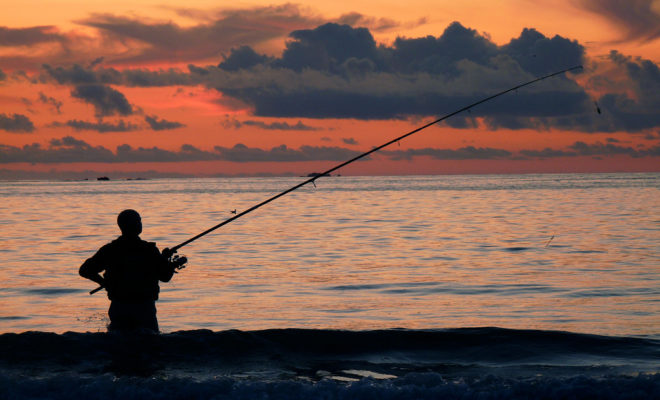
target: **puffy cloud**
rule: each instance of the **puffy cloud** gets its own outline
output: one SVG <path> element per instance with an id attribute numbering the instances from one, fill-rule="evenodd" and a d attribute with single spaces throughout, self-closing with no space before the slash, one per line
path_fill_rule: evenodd
<path id="1" fill-rule="evenodd" d="M 429 36 L 422 38 L 397 38 L 391 51 L 391 68 L 399 72 L 408 73 L 426 72 L 436 74 L 454 74 L 457 62 L 468 60 L 480 65 L 487 65 L 490 59 L 498 54 L 498 47 L 488 39 L 478 34 L 475 30 L 464 27 L 459 22 L 453 22 L 445 30 L 441 36 L 437 37 Z"/>
<path id="2" fill-rule="evenodd" d="M 100 121 L 97 123 L 73 119 L 66 122 L 65 123 L 57 122 L 52 123 L 51 126 L 56 127 L 61 127 L 65 126 L 70 127 L 76 130 L 93 130 L 101 133 L 112 132 L 123 132 L 132 131 L 138 129 L 138 126 L 122 120 L 114 124 Z"/>
<path id="3" fill-rule="evenodd" d="M 448 113 L 518 83 L 523 79 L 532 79 L 513 64 L 502 62 L 500 68 L 487 68 L 465 60 L 456 67 L 461 75 L 451 79 L 445 76 L 425 73 L 409 76 L 385 72 L 372 73 L 360 79 L 346 79 L 341 76 L 308 69 L 298 72 L 283 69 L 259 68 L 243 72 L 240 77 L 214 74 L 209 79 L 209 85 L 252 106 L 256 115 L 272 117 L 289 117 L 379 119 L 406 118 L 410 116 L 433 116 Z M 587 107 L 592 110 L 588 95 L 574 82 L 564 78 L 555 78 L 553 84 L 540 84 L 515 96 L 508 96 L 505 101 L 495 101 L 472 110 L 472 116 L 491 116 L 495 121 L 502 115 L 514 114 L 522 117 L 562 115 L 567 112 L 572 113 L 581 112 Z"/>
<path id="4" fill-rule="evenodd" d="M 248 69 L 256 65 L 265 63 L 271 60 L 269 57 L 264 55 L 260 55 L 249 46 L 239 46 L 241 47 L 231 49 L 229 56 L 225 57 L 224 61 L 219 64 L 218 67 L 227 71 L 235 71 L 241 69 Z"/>
<path id="5" fill-rule="evenodd" d="M 16 114 L 10 115 L 2 113 L 0 115 L 0 130 L 4 130 L 9 132 L 18 133 L 26 133 L 33 132 L 35 129 L 33 122 L 26 116 L 21 114 Z"/>
<path id="6" fill-rule="evenodd" d="M 348 25 L 341 25 L 333 23 L 329 23 L 310 30 L 300 30 L 294 31 L 289 35 L 293 40 L 288 42 L 280 60 L 275 61 L 275 65 L 301 72 L 305 68 L 327 71 L 335 70 L 337 66 L 350 58 L 363 58 L 375 60 L 379 58 L 375 40 L 367 28 L 353 28 Z"/>
<path id="7" fill-rule="evenodd" d="M 584 47 L 577 42 L 561 37 L 557 35 L 552 38 L 548 38 L 534 29 L 525 28 L 519 37 L 512 40 L 502 48 L 503 52 L 507 54 L 517 61 L 520 66 L 527 71 L 539 76 L 547 74 L 572 66 L 581 65 L 584 63 L 585 51 Z"/>
<path id="8" fill-rule="evenodd" d="M 616 0 L 576 0 L 578 5 L 585 9 L 603 16 L 608 19 L 622 30 L 624 34 L 623 40 L 635 40 L 650 41 L 660 37 L 660 5 L 657 0 L 628 0 L 624 1 Z"/>
<path id="9" fill-rule="evenodd" d="M 80 99 L 94 106 L 96 115 L 99 117 L 117 115 L 115 114 L 125 115 L 129 115 L 133 113 L 133 109 L 124 95 L 120 92 L 106 85 L 96 84 L 85 84 L 81 85 L 77 85 L 72 92 L 72 96 Z"/>
<path id="10" fill-rule="evenodd" d="M 153 130 L 159 131 L 160 130 L 168 130 L 180 128 L 186 126 L 183 124 L 178 122 L 172 121 L 168 121 L 164 119 L 159 120 L 157 116 L 149 116 L 145 116 L 145 120 Z"/>
<path id="11" fill-rule="evenodd" d="M 578 43 L 556 36 L 550 40 L 534 30 L 525 30 L 519 39 L 504 46 L 497 46 L 487 38 L 454 22 L 437 38 L 431 36 L 417 39 L 398 38 L 391 47 L 377 45 L 367 29 L 329 23 L 310 30 L 295 31 L 281 58 L 250 64 L 250 69 L 239 69 L 234 71 L 206 69 L 205 84 L 253 106 L 255 114 L 260 116 L 283 117 L 382 119 L 437 115 L 451 111 L 523 81 L 562 63 L 583 61 L 584 49 Z M 567 78 L 558 77 L 553 84 L 540 84 L 505 102 L 492 102 L 473 110 L 473 115 L 455 118 L 448 122 L 454 127 L 475 127 L 475 117 L 486 117 L 490 127 L 526 128 L 553 125 L 551 117 L 584 113 L 591 105 L 589 97 L 577 83 Z M 517 61 L 533 55 L 540 61 Z M 542 118 L 535 122 L 529 118 Z"/>

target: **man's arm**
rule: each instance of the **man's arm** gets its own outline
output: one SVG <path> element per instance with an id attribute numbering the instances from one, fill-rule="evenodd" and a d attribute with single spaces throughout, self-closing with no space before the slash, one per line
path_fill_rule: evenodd
<path id="1" fill-rule="evenodd" d="M 87 279 L 91 280 L 97 283 L 102 286 L 104 286 L 105 282 L 103 277 L 100 274 L 105 268 L 101 255 L 103 249 L 100 249 L 96 254 L 85 261 L 81 266 L 79 270 L 79 274 L 83 277 Z"/>
<path id="2" fill-rule="evenodd" d="M 175 273 L 175 269 L 176 265 L 170 262 L 169 258 L 173 253 L 168 248 L 164 249 L 162 254 L 158 249 L 154 243 L 150 243 L 155 251 L 155 256 L 154 258 L 158 279 L 163 282 L 169 282 Z"/>

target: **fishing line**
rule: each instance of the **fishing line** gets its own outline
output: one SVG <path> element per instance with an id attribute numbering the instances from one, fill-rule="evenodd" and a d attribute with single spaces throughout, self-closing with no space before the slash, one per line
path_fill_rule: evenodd
<path id="1" fill-rule="evenodd" d="M 324 176 L 330 176 L 331 173 L 349 164 L 365 157 L 390 145 L 410 136 L 462 112 L 467 111 L 476 106 L 494 99 L 508 93 L 543 80 L 575 70 L 582 69 L 583 65 L 578 65 L 534 79 L 490 96 L 468 105 L 404 134 L 370 150 L 339 164 L 300 183 L 247 209 L 220 223 L 171 248 L 169 252 L 173 253 L 182 247 L 253 211 L 301 187 L 311 183 L 315 186 L 315 180 Z M 104 286 L 100 286 L 89 293 L 92 294 L 102 289 Z"/>

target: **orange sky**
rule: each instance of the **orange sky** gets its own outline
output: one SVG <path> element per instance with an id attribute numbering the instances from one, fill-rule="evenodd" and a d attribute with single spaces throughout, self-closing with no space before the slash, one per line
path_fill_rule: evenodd
<path id="1" fill-rule="evenodd" d="M 0 95 L 0 137 L 0 142 L 8 152 L 0 154 L 0 170 L 7 170 L 0 177 L 12 177 L 12 171 L 81 171 L 116 172 L 128 175 L 149 171 L 198 175 L 301 174 L 332 166 L 342 160 L 293 161 L 209 161 L 89 163 L 89 159 L 65 159 L 74 162 L 36 162 L 31 159 L 2 160 L 9 152 L 37 142 L 45 150 L 53 140 L 70 136 L 89 145 L 115 151 L 117 146 L 153 148 L 176 152 L 185 144 L 207 152 L 217 146 L 230 149 L 239 144 L 266 151 L 279 146 L 297 150 L 305 146 L 338 148 L 355 152 L 367 150 L 435 118 L 435 115 L 374 119 L 297 116 L 262 116 L 247 97 L 239 98 L 209 84 L 171 84 L 155 87 L 111 83 L 106 86 L 123 95 L 133 111 L 126 114 L 111 112 L 102 116 L 93 101 L 73 94 L 76 84 L 57 82 L 45 74 L 42 63 L 67 69 L 78 63 L 91 71 L 100 68 L 122 71 L 147 68 L 155 71 L 172 67 L 188 75 L 188 64 L 203 68 L 220 63 L 233 47 L 248 44 L 258 53 L 277 58 L 282 56 L 288 32 L 298 29 L 312 29 L 327 22 L 347 22 L 355 12 L 354 27 L 366 26 L 378 44 L 391 47 L 398 36 L 409 39 L 430 36 L 439 37 L 451 22 L 458 21 L 500 47 L 519 36 L 524 28 L 534 28 L 549 39 L 556 35 L 576 41 L 586 49 L 586 74 L 576 78 L 586 94 L 600 101 L 613 93 L 624 94 L 634 101 L 649 122 L 640 127 L 634 124 L 634 118 L 620 117 L 601 104 L 597 106 L 618 127 L 616 131 L 576 127 L 567 129 L 556 125 L 540 128 L 511 129 L 490 126 L 477 114 L 478 127 L 457 129 L 444 125 L 428 129 L 388 149 L 394 151 L 429 149 L 456 150 L 467 148 L 505 150 L 510 154 L 492 159 L 476 157 L 442 159 L 419 155 L 398 162 L 392 154 L 346 168 L 345 174 L 488 173 L 599 171 L 660 171 L 660 128 L 652 114 L 658 98 L 645 92 L 645 81 L 623 66 L 639 66 L 644 72 L 657 70 L 660 59 L 660 43 L 657 32 L 635 32 L 606 13 L 598 15 L 583 4 L 599 1 L 502 0 L 497 2 L 473 0 L 455 1 L 379 1 L 323 2 L 287 5 L 263 1 L 235 1 L 224 5 L 214 1 L 113 1 L 28 1 L 3 3 L 0 23 Z M 241 13 L 240 24 L 256 21 L 254 29 L 226 25 L 223 32 L 237 32 L 235 38 L 219 37 L 215 56 L 184 44 L 167 55 L 168 47 L 150 49 L 150 44 L 125 36 L 121 41 L 97 26 L 111 23 L 113 18 L 141 22 L 145 27 L 170 24 L 178 34 Z M 93 125 L 127 123 L 131 128 L 124 132 L 100 132 L 96 129 L 75 129 L 66 123 L 80 120 Z M 575 154 L 577 141 L 591 146 L 580 154 L 521 157 L 522 152 L 549 149 Z M 528 74 L 513 82 L 488 82 L 489 88 L 477 87 L 487 93 L 507 88 L 533 75 Z M 31 120 L 34 130 L 16 130 L 16 114 Z M 179 126 L 158 130 L 150 128 L 148 117 Z M 618 63 L 607 56 L 612 49 L 631 59 Z M 660 16 L 660 1 L 631 1 L 647 5 Z M 235 74 L 228 87 L 254 77 Z M 396 89 L 384 86 L 376 91 L 388 97 Z M 34 40 L 46 34 L 57 34 L 58 40 Z M 276 129 L 283 124 L 289 128 L 299 124 L 303 129 Z M 98 67 L 92 63 L 97 57 L 103 57 Z M 651 80 L 650 89 L 660 82 Z M 654 79 L 650 72 L 643 79 Z M 456 108 L 466 105 L 457 101 Z"/>

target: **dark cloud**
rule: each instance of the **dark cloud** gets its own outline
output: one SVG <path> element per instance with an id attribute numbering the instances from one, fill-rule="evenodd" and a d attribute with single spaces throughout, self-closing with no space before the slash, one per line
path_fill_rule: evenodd
<path id="1" fill-rule="evenodd" d="M 353 28 L 348 25 L 341 25 L 333 23 L 329 23 L 310 30 L 300 30 L 294 31 L 289 35 L 293 40 L 287 43 L 281 59 L 274 61 L 275 65 L 296 71 L 300 71 L 305 68 L 310 68 L 315 70 L 334 71 L 344 62 L 350 58 L 377 60 L 379 57 L 375 40 L 367 28 Z"/>
<path id="2" fill-rule="evenodd" d="M 641 147 L 637 149 L 627 146 L 616 145 L 617 141 L 613 142 L 608 139 L 606 144 L 599 142 L 588 144 L 582 141 L 578 141 L 571 145 L 566 149 L 556 149 L 546 148 L 542 150 L 521 150 L 520 154 L 526 157 L 533 158 L 547 158 L 564 157 L 591 156 L 595 157 L 623 155 L 629 156 L 634 158 L 647 157 L 660 157 L 660 146 L 648 147 L 650 148 Z"/>
<path id="3" fill-rule="evenodd" d="M 198 149 L 192 145 L 186 144 L 182 145 L 178 152 L 160 149 L 158 147 L 146 148 L 140 147 L 134 148 L 126 143 L 117 147 L 116 158 L 116 162 L 169 162 L 192 161 L 206 161 L 219 159 L 216 154 Z"/>
<path id="4" fill-rule="evenodd" d="M 378 45 L 368 29 L 330 23 L 313 28 L 293 31 L 280 58 L 261 55 L 248 45 L 230 48 L 228 56 L 217 66 L 188 65 L 188 72 L 174 69 L 157 71 L 142 69 L 86 68 L 79 66 L 53 68 L 45 64 L 42 79 L 65 84 L 105 87 L 113 85 L 146 87 L 180 85 L 192 86 L 201 85 L 221 91 L 224 100 L 252 110 L 255 116 L 281 118 L 314 118 L 401 119 L 440 116 L 540 75 L 584 63 L 584 47 L 577 42 L 560 36 L 548 37 L 530 27 L 506 44 L 499 46 L 487 37 L 454 21 L 439 37 L 398 38 L 390 45 Z M 653 61 L 627 57 L 614 51 L 608 61 L 626 80 L 615 84 L 598 70 L 590 71 L 589 87 L 602 95 L 595 100 L 570 75 L 557 76 L 481 105 L 445 121 L 450 127 L 470 130 L 482 124 L 491 129 L 557 129 L 589 132 L 642 131 L 660 125 L 658 67 Z M 132 109 L 122 94 L 113 107 L 112 102 L 96 105 L 98 115 L 121 114 Z M 601 113 L 596 112 L 593 100 L 597 101 Z M 633 95 L 626 88 L 633 88 Z"/>
<path id="5" fill-rule="evenodd" d="M 227 119 L 222 122 L 223 127 L 228 128 L 238 129 L 244 126 L 256 127 L 260 129 L 269 130 L 299 131 L 313 131 L 322 130 L 323 128 L 314 127 L 304 124 L 300 121 L 295 124 L 290 124 L 286 121 L 282 122 L 275 122 L 267 123 L 263 121 L 249 120 L 241 121 L 231 118 L 233 119 Z"/>
<path id="6" fill-rule="evenodd" d="M 190 86 L 202 83 L 205 75 L 209 75 L 207 70 L 193 65 L 189 66 L 189 73 L 175 69 L 160 70 L 130 69 L 119 70 L 114 68 L 99 68 L 95 69 L 83 67 L 77 64 L 67 68 L 63 67 L 53 67 L 44 63 L 43 68 L 46 73 L 40 75 L 39 80 L 45 82 L 53 80 L 60 84 L 109 84 L 133 87 L 154 87 L 180 85 Z"/>
<path id="7" fill-rule="evenodd" d="M 56 111 L 59 114 L 61 114 L 61 108 L 63 104 L 62 102 L 52 97 L 46 95 L 42 92 L 39 92 L 39 101 L 44 104 L 52 106 Z"/>
<path id="8" fill-rule="evenodd" d="M 106 169 L 88 170 L 81 171 L 59 170 L 52 169 L 48 171 L 5 169 L 0 168 L 0 180 L 75 180 L 79 181 L 88 180 L 94 180 L 98 177 L 104 176 L 109 177 L 113 180 L 157 179 L 164 178 L 187 178 L 197 176 L 193 174 L 189 174 L 173 172 L 163 172 L 152 170 L 145 170 L 128 172 L 119 170 Z"/>
<path id="9" fill-rule="evenodd" d="M 657 146 L 646 149 L 635 149 L 631 147 L 620 146 L 610 143 L 604 144 L 600 142 L 589 144 L 579 141 L 568 147 L 576 152 L 577 155 L 588 156 L 602 156 L 625 155 L 636 158 L 640 157 L 651 156 L 655 157 L 660 156 L 660 146 Z"/>
<path id="10" fill-rule="evenodd" d="M 54 26 L 35 26 L 37 27 L 21 28 L 16 28 L 0 27 L 0 46 L 12 47 L 15 46 L 30 46 L 41 43 L 47 42 L 60 41 L 64 40 L 64 37 L 59 34 Z"/>
<path id="11" fill-rule="evenodd" d="M 207 70 L 206 84 L 253 106 L 256 115 L 274 117 L 385 119 L 436 115 L 449 112 L 537 75 L 564 63 L 577 63 L 583 60 L 584 48 L 576 42 L 556 36 L 550 40 L 534 30 L 524 30 L 519 39 L 504 46 L 498 46 L 472 29 L 453 23 L 437 38 L 431 36 L 415 39 L 398 38 L 391 47 L 377 45 L 367 29 L 329 23 L 313 29 L 294 31 L 282 57 L 258 64 L 250 63 L 250 69 L 240 69 L 233 72 Z M 503 101 L 491 102 L 473 110 L 473 114 L 448 121 L 452 126 L 463 128 L 475 127 L 475 117 L 487 117 L 491 127 L 527 128 L 554 125 L 553 117 L 584 113 L 591 106 L 589 97 L 577 83 L 564 77 L 556 77 L 553 83 L 539 84 Z"/>
<path id="12" fill-rule="evenodd" d="M 609 56 L 609 60 L 620 73 L 622 82 L 612 82 L 602 79 L 597 81 L 600 90 L 610 92 L 603 95 L 596 101 L 602 114 L 590 113 L 596 117 L 587 128 L 593 131 L 599 131 L 610 132 L 623 130 L 631 132 L 643 131 L 660 125 L 660 77 L 660 69 L 657 64 L 649 60 L 625 56 L 613 50 Z M 562 125 L 571 126 L 581 126 L 580 121 L 569 119 Z"/>
<path id="13" fill-rule="evenodd" d="M 503 159 L 510 158 L 512 153 L 506 150 L 490 148 L 477 148 L 473 146 L 467 146 L 456 150 L 450 149 L 436 149 L 430 148 L 388 151 L 384 151 L 392 160 L 410 160 L 414 157 L 421 156 L 428 156 L 435 159 L 448 160 L 486 159 Z"/>
<path id="14" fill-rule="evenodd" d="M 133 110 L 130 104 L 124 95 L 120 92 L 107 85 L 95 84 L 86 84 L 82 85 L 77 85 L 71 93 L 73 97 L 78 98 L 94 106 L 96 115 L 99 117 L 117 115 L 131 115 Z"/>
<path id="15" fill-rule="evenodd" d="M 163 150 L 157 147 L 133 147 L 127 144 L 119 145 L 114 152 L 102 146 L 93 146 L 83 141 L 70 136 L 59 139 L 52 139 L 46 148 L 37 143 L 18 147 L 0 144 L 0 163 L 67 163 L 90 162 L 115 163 L 126 162 L 169 162 L 221 160 L 235 162 L 288 162 L 311 161 L 342 161 L 358 156 L 361 152 L 338 147 L 316 146 L 302 146 L 298 149 L 289 148 L 285 145 L 276 146 L 268 150 L 248 147 L 240 143 L 230 148 L 217 146 L 211 151 L 202 150 L 188 144 L 182 145 L 178 151 Z M 520 155 L 530 158 L 539 158 L 589 156 L 593 157 L 623 155 L 634 157 L 660 157 L 660 146 L 637 149 L 611 144 L 576 142 L 565 150 L 555 150 L 548 148 L 540 151 L 530 150 L 521 150 Z M 414 157 L 425 156 L 437 159 L 454 160 L 487 159 L 517 159 L 521 157 L 503 149 L 468 147 L 457 149 L 435 149 L 431 148 L 388 151 L 382 153 L 393 160 L 409 160 Z"/>
<path id="16" fill-rule="evenodd" d="M 103 62 L 105 58 L 103 57 L 99 57 L 90 62 L 88 68 L 93 68 L 98 65 L 102 63 Z"/>
<path id="17" fill-rule="evenodd" d="M 651 41 L 660 37 L 660 8 L 656 0 L 576 0 L 577 4 L 585 9 L 605 17 L 621 29 L 624 35 L 622 40 L 632 40 Z"/>
<path id="18" fill-rule="evenodd" d="M 159 120 L 157 116 L 149 116 L 145 116 L 145 120 L 153 130 L 159 131 L 162 130 L 168 130 L 180 128 L 186 126 L 183 124 L 178 122 L 172 121 L 168 121 L 164 119 Z"/>
<path id="19" fill-rule="evenodd" d="M 4 130 L 9 132 L 18 133 L 26 133 L 33 132 L 35 129 L 34 125 L 30 119 L 26 116 L 21 114 L 15 114 L 11 115 L 0 113 L 0 130 Z"/>
<path id="20" fill-rule="evenodd" d="M 525 28 L 519 37 L 512 40 L 502 48 L 503 52 L 516 60 L 521 67 L 532 74 L 539 76 L 551 73 L 569 67 L 584 64 L 585 51 L 584 47 L 577 42 L 561 37 L 557 35 L 552 38 L 548 38 L 534 29 Z"/>
<path id="21" fill-rule="evenodd" d="M 229 56 L 225 57 L 224 61 L 219 64 L 218 67 L 227 71 L 235 71 L 241 69 L 248 69 L 256 65 L 263 64 L 268 62 L 272 59 L 267 56 L 258 54 L 250 46 L 243 46 L 231 49 Z"/>
<path id="22" fill-rule="evenodd" d="M 100 146 L 94 147 L 83 141 L 78 140 L 70 136 L 60 139 L 55 139 L 51 140 L 47 148 L 43 148 L 40 144 L 36 143 L 30 145 L 26 145 L 20 148 L 6 145 L 0 145 L 0 162 L 5 163 L 25 162 L 30 163 L 56 163 L 79 162 L 113 162 L 116 156 L 110 151 Z"/>
<path id="23" fill-rule="evenodd" d="M 0 163 L 15 163 L 19 162 L 36 163 L 62 163 L 95 162 L 111 163 L 126 162 L 167 162 L 220 160 L 238 162 L 287 162 L 328 160 L 335 161 L 347 160 L 361 153 L 338 147 L 314 146 L 303 146 L 298 149 L 289 148 L 285 145 L 277 146 L 269 150 L 248 147 L 242 144 L 238 144 L 231 148 L 216 147 L 211 151 L 202 150 L 186 143 L 177 151 L 164 150 L 157 147 L 146 148 L 142 147 L 135 148 L 127 144 L 117 146 L 116 153 L 102 146 L 94 146 L 70 136 L 51 140 L 47 148 L 37 143 L 18 147 L 0 144 Z"/>
<path id="24" fill-rule="evenodd" d="M 457 22 L 453 22 L 445 30 L 441 36 L 437 37 L 429 36 L 422 38 L 397 38 L 393 47 L 390 51 L 392 68 L 399 72 L 407 73 L 426 72 L 434 74 L 456 74 L 456 63 L 462 60 L 468 60 L 480 65 L 487 65 L 490 59 L 498 54 L 498 47 L 487 38 L 478 34 L 476 30 L 466 28 Z"/>
<path id="25" fill-rule="evenodd" d="M 537 158 L 542 159 L 560 157 L 572 157 L 578 155 L 574 151 L 558 150 L 547 147 L 542 150 L 521 150 L 519 153 L 523 156 L 530 158 Z"/>
<path id="26" fill-rule="evenodd" d="M 55 68 L 48 64 L 43 64 L 42 67 L 46 72 L 48 76 L 52 78 L 60 84 L 85 84 L 108 83 L 120 83 L 121 80 L 119 71 L 111 70 L 110 71 L 116 72 L 116 75 L 111 73 L 102 74 L 90 68 L 86 68 L 79 65 L 75 64 L 68 68 L 62 67 L 55 67 Z M 48 77 L 42 77 L 43 81 Z"/>
<path id="27" fill-rule="evenodd" d="M 356 145 L 359 143 L 353 138 L 342 138 L 343 143 L 350 145 Z"/>
<path id="28" fill-rule="evenodd" d="M 83 141 L 68 136 L 61 139 L 55 139 L 51 140 L 48 147 L 43 147 L 37 143 L 26 145 L 20 148 L 6 145 L 0 145 L 0 162 L 5 163 L 23 162 L 34 163 L 67 163 L 90 162 L 115 163 L 122 162 L 145 162 L 191 161 L 220 159 L 216 154 L 199 150 L 189 145 L 185 145 L 177 152 L 160 149 L 156 147 L 148 148 L 139 147 L 135 148 L 127 144 L 117 146 L 116 153 L 102 146 L 92 146 Z"/>
<path id="29" fill-rule="evenodd" d="M 362 153 L 339 147 L 315 146 L 303 146 L 298 150 L 289 148 L 285 145 L 280 145 L 269 150 L 265 150 L 258 148 L 251 148 L 242 144 L 238 144 L 231 148 L 216 146 L 214 149 L 220 156 L 224 160 L 236 162 L 254 162 L 265 161 L 285 162 L 308 161 L 343 161 L 354 157 Z"/>
<path id="30" fill-rule="evenodd" d="M 644 139 L 649 140 L 660 140 L 660 131 L 656 132 L 649 132 L 645 134 Z"/>
<path id="31" fill-rule="evenodd" d="M 122 120 L 116 123 L 111 123 L 99 121 L 100 122 L 91 122 L 73 119 L 63 123 L 61 122 L 55 122 L 50 125 L 53 127 L 70 127 L 76 130 L 93 130 L 101 133 L 112 132 L 124 132 L 136 130 L 139 128 L 138 126 Z"/>
<path id="32" fill-rule="evenodd" d="M 6 73 L 4 73 L 0 68 L 0 81 L 1 81 L 5 80 L 7 76 Z"/>

